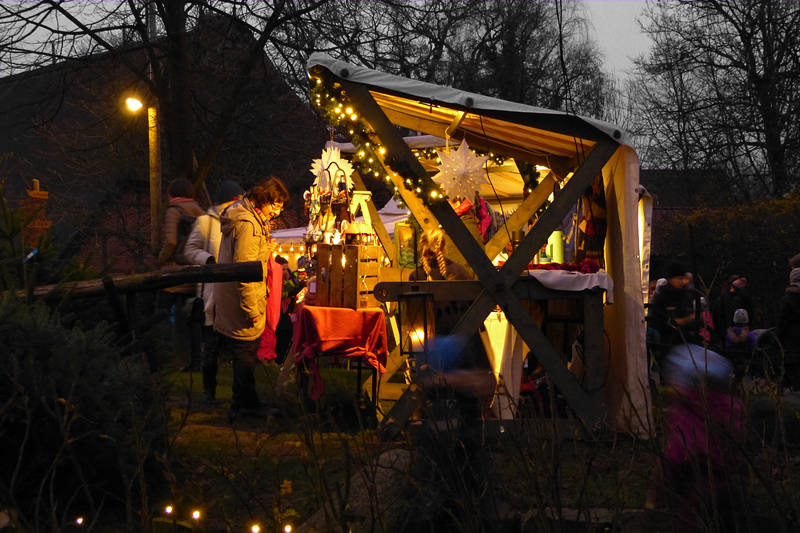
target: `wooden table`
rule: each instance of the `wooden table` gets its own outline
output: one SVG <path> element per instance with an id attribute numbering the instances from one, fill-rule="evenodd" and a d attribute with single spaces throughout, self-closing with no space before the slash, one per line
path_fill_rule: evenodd
<path id="1" fill-rule="evenodd" d="M 604 401 L 604 387 L 608 369 L 604 345 L 604 320 L 603 316 L 604 294 L 607 303 L 612 303 L 613 283 L 609 275 L 603 271 L 593 274 L 585 274 L 563 271 L 532 270 L 514 282 L 509 289 L 521 300 L 579 300 L 580 313 L 568 320 L 580 323 L 583 329 L 583 356 L 584 372 L 581 385 L 586 395 L 601 411 Z M 496 314 L 487 318 L 491 330 L 487 329 L 493 367 L 497 373 L 503 374 L 510 398 L 498 400 L 498 415 L 504 418 L 513 418 L 515 414 L 512 404 L 518 399 L 522 365 L 528 346 L 520 341 L 519 333 L 504 320 L 497 319 Z M 401 293 L 412 291 L 420 291 L 434 294 L 435 301 L 460 300 L 472 300 L 478 297 L 485 288 L 481 281 L 403 281 L 399 282 L 382 282 L 375 285 L 374 296 L 381 301 L 396 301 Z M 534 355 L 546 350 L 556 352 L 551 344 L 531 344 L 530 348 Z M 549 316 L 545 309 L 544 320 L 556 321 L 567 320 L 567 317 Z M 405 413 L 389 413 L 396 420 L 403 420 Z"/>
<path id="2" fill-rule="evenodd" d="M 356 310 L 338 307 L 304 306 L 299 310 L 294 335 L 294 364 L 299 369 L 307 368 L 310 372 L 309 395 L 311 399 L 316 400 L 321 396 L 323 389 L 322 379 L 315 361 L 321 356 L 365 359 L 375 370 L 375 374 L 385 372 L 388 353 L 385 315 L 381 308 L 365 308 Z M 377 379 L 373 379 L 373 387 L 377 386 Z"/>

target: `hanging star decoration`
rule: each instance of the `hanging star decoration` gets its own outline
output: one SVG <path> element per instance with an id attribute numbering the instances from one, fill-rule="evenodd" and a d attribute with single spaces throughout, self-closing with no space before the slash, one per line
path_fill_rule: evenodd
<path id="1" fill-rule="evenodd" d="M 354 187 L 354 183 L 350 177 L 354 170 L 350 162 L 342 158 L 339 148 L 330 147 L 324 149 L 320 159 L 314 159 L 310 170 L 315 177 L 314 186 L 318 187 L 320 192 L 329 192 L 336 194 L 342 190 L 349 191 Z"/>
<path id="2" fill-rule="evenodd" d="M 488 158 L 476 156 L 469 148 L 466 141 L 462 141 L 456 152 L 448 153 L 436 150 L 438 155 L 442 162 L 438 167 L 440 172 L 432 178 L 434 182 L 441 186 L 450 198 L 458 197 L 472 199 L 482 183 L 488 183 L 485 177 L 484 166 Z"/>

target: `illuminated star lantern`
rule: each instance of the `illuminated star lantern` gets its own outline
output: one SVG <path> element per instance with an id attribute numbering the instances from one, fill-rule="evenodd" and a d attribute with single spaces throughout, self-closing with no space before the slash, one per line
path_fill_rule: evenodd
<path id="1" fill-rule="evenodd" d="M 438 167 L 440 172 L 432 178 L 434 182 L 441 186 L 449 197 L 453 198 L 458 197 L 472 199 L 482 183 L 488 183 L 485 177 L 484 166 L 488 157 L 479 157 L 470 151 L 466 141 L 462 141 L 459 147 L 455 152 L 447 153 L 437 150 L 438 155 L 442 162 Z"/>
<path id="2" fill-rule="evenodd" d="M 340 152 L 339 148 L 330 147 L 324 149 L 320 159 L 314 159 L 310 170 L 315 177 L 314 186 L 318 187 L 320 191 L 328 191 L 335 194 L 339 192 L 339 184 L 344 182 L 345 190 L 349 191 L 354 187 L 354 183 L 350 177 L 354 170 L 350 162 L 342 158 Z"/>

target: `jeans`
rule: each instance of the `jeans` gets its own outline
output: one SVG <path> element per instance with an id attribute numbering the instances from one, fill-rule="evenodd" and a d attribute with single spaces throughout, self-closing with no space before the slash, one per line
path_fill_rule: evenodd
<path id="1" fill-rule="evenodd" d="M 254 371 L 257 361 L 257 351 L 260 344 L 260 338 L 248 341 L 238 340 L 218 333 L 220 353 L 225 353 L 229 350 L 232 355 L 233 365 L 233 378 L 231 407 L 235 410 L 242 408 L 260 408 L 260 401 L 256 392 Z"/>
<path id="2" fill-rule="evenodd" d="M 211 399 L 215 397 L 216 387 L 217 383 L 216 378 L 219 364 L 220 350 L 220 335 L 213 330 L 213 326 L 202 325 L 203 350 L 201 359 L 201 363 L 203 384 L 203 392 L 210 394 Z"/>
<path id="3" fill-rule="evenodd" d="M 191 293 L 161 291 L 157 292 L 156 311 L 163 309 L 169 311 L 172 307 L 174 319 L 169 336 L 166 340 L 170 343 L 173 353 L 185 353 L 188 346 L 189 358 L 188 365 L 195 366 L 200 365 L 202 348 L 201 335 L 198 324 L 187 324 L 183 308 L 187 299 L 195 295 Z"/>

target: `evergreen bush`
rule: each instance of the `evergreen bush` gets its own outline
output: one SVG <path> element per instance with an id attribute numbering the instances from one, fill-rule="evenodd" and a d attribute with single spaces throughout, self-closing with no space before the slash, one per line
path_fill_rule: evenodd
<path id="1" fill-rule="evenodd" d="M 154 389 L 147 363 L 140 357 L 120 357 L 118 348 L 113 345 L 111 328 L 104 324 L 85 331 L 79 325 L 68 329 L 61 324 L 59 314 L 41 303 L 26 304 L 6 296 L 0 299 L 0 344 L 4 353 L 0 361 L 0 470 L 0 509 L 12 510 L 21 525 L 31 530 L 59 530 L 77 516 L 97 516 L 103 508 L 124 503 L 126 507 L 140 508 L 147 489 L 146 474 L 156 466 L 152 455 L 165 449 L 162 412 L 156 408 L 158 389 Z"/>

